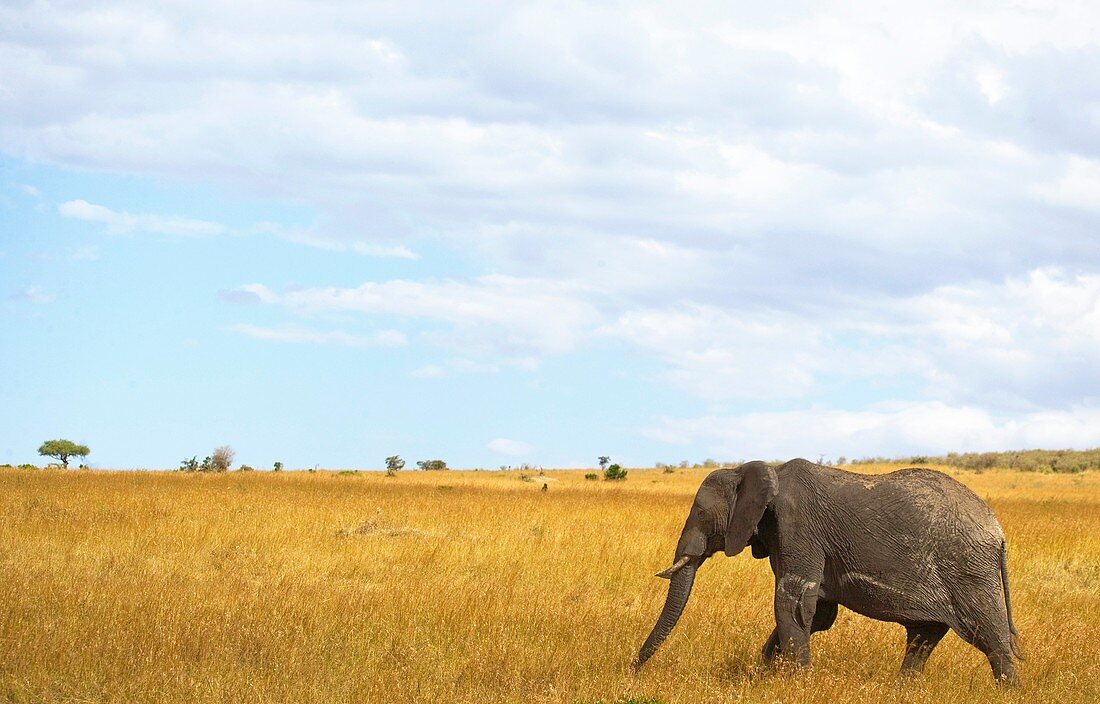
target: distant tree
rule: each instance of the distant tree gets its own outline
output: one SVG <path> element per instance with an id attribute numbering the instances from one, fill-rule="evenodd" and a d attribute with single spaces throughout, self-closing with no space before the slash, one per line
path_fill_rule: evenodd
<path id="1" fill-rule="evenodd" d="M 282 471 L 283 469 L 283 463 L 280 461 L 275 461 L 273 467 L 274 471 Z"/>
<path id="2" fill-rule="evenodd" d="M 199 470 L 199 463 L 196 457 L 194 456 L 189 459 L 184 459 L 180 464 L 179 471 L 183 471 L 194 472 Z"/>
<path id="3" fill-rule="evenodd" d="M 386 465 L 387 471 L 395 472 L 404 468 L 406 463 L 399 455 L 395 455 L 386 458 Z"/>
<path id="4" fill-rule="evenodd" d="M 77 444 L 65 439 L 43 441 L 37 452 L 42 456 L 46 456 L 55 458 L 61 462 L 64 468 L 68 468 L 69 459 L 74 456 L 81 457 L 85 457 L 91 452 L 87 446 Z"/>
<path id="5" fill-rule="evenodd" d="M 627 479 L 628 470 L 624 470 L 617 464 L 612 464 L 604 470 L 604 479 L 608 481 L 619 481 Z"/>
<path id="6" fill-rule="evenodd" d="M 224 472 L 228 470 L 234 460 L 235 452 L 230 446 L 224 445 L 215 449 L 211 457 L 211 470 L 217 472 Z"/>
<path id="7" fill-rule="evenodd" d="M 417 462 L 417 466 L 422 470 L 431 471 L 436 471 L 447 470 L 448 468 L 444 460 L 423 460 Z"/>
<path id="8" fill-rule="evenodd" d="M 598 459 L 599 465 L 601 469 L 605 469 L 607 466 L 610 460 L 609 456 L 599 456 Z"/>
<path id="9" fill-rule="evenodd" d="M 242 464 L 238 469 L 238 471 L 245 472 L 250 472 L 255 471 L 254 468 L 249 465 L 245 464 Z"/>

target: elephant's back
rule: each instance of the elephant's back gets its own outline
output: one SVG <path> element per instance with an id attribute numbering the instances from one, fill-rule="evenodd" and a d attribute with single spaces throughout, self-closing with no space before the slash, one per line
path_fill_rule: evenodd
<path id="1" fill-rule="evenodd" d="M 968 487 L 952 477 L 939 471 L 921 468 L 909 468 L 882 475 L 880 485 L 884 493 L 904 496 L 919 514 L 927 517 L 932 527 L 949 533 L 960 532 L 971 538 L 983 537 L 999 546 L 1003 538 L 1003 532 L 990 506 Z"/>

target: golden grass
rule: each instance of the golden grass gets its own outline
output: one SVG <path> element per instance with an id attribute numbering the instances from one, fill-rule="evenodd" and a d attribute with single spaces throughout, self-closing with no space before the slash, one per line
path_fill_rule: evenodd
<path id="1" fill-rule="evenodd" d="M 903 629 L 842 611 L 832 631 L 813 636 L 814 668 L 808 672 L 768 671 L 757 665 L 757 652 L 771 628 L 771 574 L 764 560 L 714 558 L 701 570 L 691 602 L 678 628 L 636 680 L 627 667 L 660 610 L 667 583 L 651 576 L 669 561 L 692 495 L 707 470 L 667 473 L 633 470 L 625 484 L 585 481 L 582 472 L 550 472 L 529 484 L 512 472 L 404 472 L 392 479 L 379 474 L 235 473 L 224 475 L 0 470 L 0 700 L 62 702 L 592 702 L 651 697 L 666 702 L 1100 702 L 1100 474 L 956 473 L 990 502 L 1008 534 L 1015 613 L 1026 653 L 1020 690 L 995 690 L 984 656 L 951 634 L 933 655 L 923 679 L 899 689 L 894 678 L 903 645 Z"/>

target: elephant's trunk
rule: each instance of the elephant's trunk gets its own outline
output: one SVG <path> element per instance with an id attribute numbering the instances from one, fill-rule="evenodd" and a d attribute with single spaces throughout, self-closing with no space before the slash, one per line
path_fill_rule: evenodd
<path id="1" fill-rule="evenodd" d="M 672 575 L 664 607 L 655 625 L 642 646 L 633 664 L 633 669 L 636 674 L 668 636 L 678 621 L 688 601 L 692 588 L 699 560 L 693 558 Z"/>

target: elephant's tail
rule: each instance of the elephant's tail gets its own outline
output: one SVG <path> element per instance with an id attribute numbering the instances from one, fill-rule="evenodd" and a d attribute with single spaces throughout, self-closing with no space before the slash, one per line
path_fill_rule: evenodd
<path id="1" fill-rule="evenodd" d="M 1002 539 L 1000 551 L 1000 572 L 1007 618 L 1010 636 L 1010 644 L 1013 655 L 1018 659 L 1025 659 L 1018 642 L 1019 635 L 1012 618 L 1012 612 L 1009 583 L 1007 563 L 1007 550 L 1005 541 Z"/>

